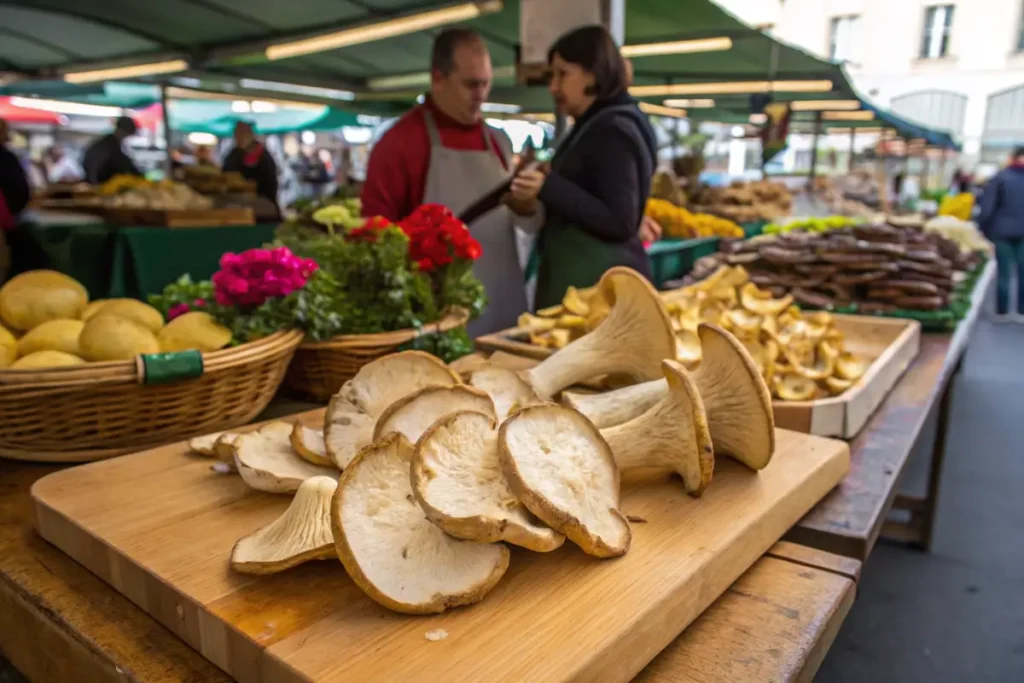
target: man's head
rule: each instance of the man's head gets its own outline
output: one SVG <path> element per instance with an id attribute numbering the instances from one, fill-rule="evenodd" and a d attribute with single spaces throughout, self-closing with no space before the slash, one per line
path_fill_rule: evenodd
<path id="1" fill-rule="evenodd" d="M 125 116 L 120 116 L 115 123 L 114 134 L 115 136 L 122 140 L 133 135 L 137 132 L 137 126 L 135 122 L 131 117 Z"/>
<path id="2" fill-rule="evenodd" d="M 491 60 L 486 45 L 481 37 L 470 29 L 453 28 L 444 31 L 435 39 L 432 52 L 431 71 L 431 97 L 435 104 L 445 113 L 461 123 L 470 124 L 478 122 L 481 117 L 481 106 L 487 99 L 490 93 L 492 78 Z"/>
<path id="3" fill-rule="evenodd" d="M 249 147 L 255 140 L 255 136 L 252 124 L 250 122 L 241 120 L 237 122 L 233 132 L 233 135 L 236 146 L 244 149 Z"/>
<path id="4" fill-rule="evenodd" d="M 1015 146 L 1013 153 L 1012 161 L 1016 164 L 1024 164 L 1024 146 Z"/>

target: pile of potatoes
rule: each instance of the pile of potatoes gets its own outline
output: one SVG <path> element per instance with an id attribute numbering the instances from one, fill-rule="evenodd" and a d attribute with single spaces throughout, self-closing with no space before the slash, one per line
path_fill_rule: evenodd
<path id="1" fill-rule="evenodd" d="M 207 313 L 195 311 L 186 313 L 167 323 L 159 311 L 145 303 L 134 299 L 108 299 L 89 302 L 87 290 L 74 279 L 55 271 L 39 270 L 20 274 L 0 287 L 0 369 L 35 369 L 71 366 L 92 362 L 133 360 L 137 355 L 197 349 L 206 352 L 220 349 L 231 343 L 231 331 L 218 323 Z"/>

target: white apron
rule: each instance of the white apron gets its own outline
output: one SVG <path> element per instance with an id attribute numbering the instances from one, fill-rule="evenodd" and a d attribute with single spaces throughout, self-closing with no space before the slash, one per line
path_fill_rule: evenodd
<path id="1" fill-rule="evenodd" d="M 473 272 L 485 287 L 488 303 L 480 317 L 467 326 L 472 338 L 517 325 L 517 317 L 528 308 L 522 268 L 511 211 L 505 206 L 500 206 L 477 219 L 469 227 L 471 234 L 482 246 L 482 255 L 474 263 Z M 487 125 L 483 125 L 485 151 L 449 149 L 443 146 L 438 128 L 431 111 L 424 109 L 425 122 L 430 142 L 430 159 L 424 191 L 424 203 L 442 203 L 457 215 L 508 178 L 510 171 L 505 169 L 512 164 L 507 156 L 503 159 L 494 151 Z"/>

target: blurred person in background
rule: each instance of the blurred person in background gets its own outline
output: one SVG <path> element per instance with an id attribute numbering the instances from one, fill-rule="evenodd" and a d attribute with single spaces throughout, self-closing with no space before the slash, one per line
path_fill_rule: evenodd
<path id="1" fill-rule="evenodd" d="M 30 197 L 30 189 L 25 171 L 18 157 L 8 148 L 9 134 L 7 122 L 0 118 L 0 230 L 7 231 L 13 230 L 17 224 L 18 217 L 28 204 Z"/>
<path id="2" fill-rule="evenodd" d="M 124 150 L 124 140 L 137 132 L 137 127 L 133 119 L 123 115 L 117 119 L 113 132 L 96 140 L 86 149 L 82 163 L 87 182 L 96 185 L 101 184 L 117 175 L 130 175 L 139 176 L 143 175 Z"/>
<path id="3" fill-rule="evenodd" d="M 279 207 L 278 200 L 278 173 L 277 166 L 271 154 L 261 142 L 256 138 L 252 123 L 245 121 L 237 121 L 233 134 L 235 145 L 225 158 L 222 171 L 227 172 L 239 172 L 245 178 L 257 183 L 257 194 L 271 201 L 275 207 Z"/>
<path id="4" fill-rule="evenodd" d="M 59 145 L 54 145 L 47 149 L 43 161 L 47 183 L 73 183 L 82 180 L 84 175 L 81 168 L 69 154 Z"/>
<path id="5" fill-rule="evenodd" d="M 977 224 L 983 233 L 995 246 L 997 265 L 997 292 L 996 315 L 1005 320 L 1010 312 L 1010 299 L 1011 281 L 1015 276 L 1017 281 L 1017 315 L 1024 315 L 1024 146 L 1018 146 L 1014 151 L 1009 164 L 986 183 L 981 195 Z"/>
<path id="6" fill-rule="evenodd" d="M 640 231 L 657 157 L 657 144 L 652 126 L 627 91 L 631 77 L 628 66 L 607 30 L 598 25 L 576 29 L 560 37 L 548 52 L 548 63 L 551 69 L 550 91 L 560 112 L 575 119 L 574 126 L 557 147 L 548 172 L 528 169 L 519 173 L 512 184 L 512 195 L 521 202 L 539 200 L 547 213 L 534 255 L 538 258 L 535 309 L 560 303 L 569 285 L 580 288 L 594 285 L 605 271 L 614 266 L 627 266 L 650 278 L 652 273 Z"/>
<path id="7" fill-rule="evenodd" d="M 367 216 L 380 215 L 397 222 L 425 203 L 444 204 L 458 216 L 507 181 L 513 172 L 511 141 L 504 132 L 485 124 L 481 107 L 487 100 L 492 84 L 492 64 L 486 44 L 478 34 L 465 28 L 450 28 L 439 33 L 432 48 L 430 93 L 422 104 L 409 111 L 387 131 L 372 149 L 361 197 L 363 214 Z M 515 227 L 532 233 L 541 220 L 536 200 L 519 203 L 507 196 L 504 205 L 495 205 L 470 223 L 469 230 L 482 247 L 482 255 L 474 262 L 473 273 L 485 286 L 489 304 L 479 318 L 468 324 L 471 337 L 515 326 L 518 316 L 529 308 Z"/>
<path id="8" fill-rule="evenodd" d="M 217 165 L 214 160 L 213 155 L 213 147 L 210 145 L 197 145 L 194 149 L 194 161 L 196 166 L 207 166 L 214 167 Z"/>

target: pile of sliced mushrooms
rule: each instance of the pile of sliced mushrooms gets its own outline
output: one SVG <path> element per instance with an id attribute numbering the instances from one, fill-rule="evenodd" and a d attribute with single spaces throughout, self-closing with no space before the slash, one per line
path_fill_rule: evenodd
<path id="1" fill-rule="evenodd" d="M 867 360 L 844 349 L 844 335 L 836 326 L 833 316 L 827 312 L 802 312 L 791 295 L 776 298 L 750 281 L 746 270 L 741 266 L 720 266 L 715 272 L 702 281 L 665 294 L 667 307 L 680 340 L 679 358 L 689 365 L 700 363 L 702 349 L 696 332 L 701 323 L 711 323 L 730 331 L 747 349 L 775 398 L 788 401 L 807 401 L 841 394 L 853 386 L 864 374 L 868 366 Z"/>
<path id="2" fill-rule="evenodd" d="M 760 372 L 742 343 L 717 325 L 699 324 L 696 331 L 704 360 L 691 372 L 676 360 L 677 340 L 663 301 L 642 276 L 627 268 L 612 268 L 596 287 L 609 309 L 603 323 L 531 369 L 518 372 L 489 363 L 467 370 L 464 377 L 432 356 L 414 350 L 393 354 L 368 363 L 339 392 L 328 405 L 322 429 L 274 421 L 250 432 L 206 435 L 190 442 L 194 452 L 220 459 L 217 469 L 236 469 L 248 486 L 265 493 L 294 495 L 282 517 L 236 542 L 230 561 L 236 571 L 257 574 L 279 572 L 306 561 L 338 557 L 355 583 L 377 603 L 403 614 L 428 614 L 481 601 L 505 574 L 511 557 L 506 543 L 537 552 L 552 552 L 568 539 L 593 557 L 610 558 L 626 554 L 631 544 L 630 522 L 620 508 L 620 471 L 656 468 L 679 474 L 686 492 L 699 497 L 711 482 L 716 454 L 730 456 L 756 471 L 766 467 L 775 449 L 771 397 Z M 562 394 L 571 385 L 605 374 L 627 375 L 640 384 L 593 396 Z"/>

